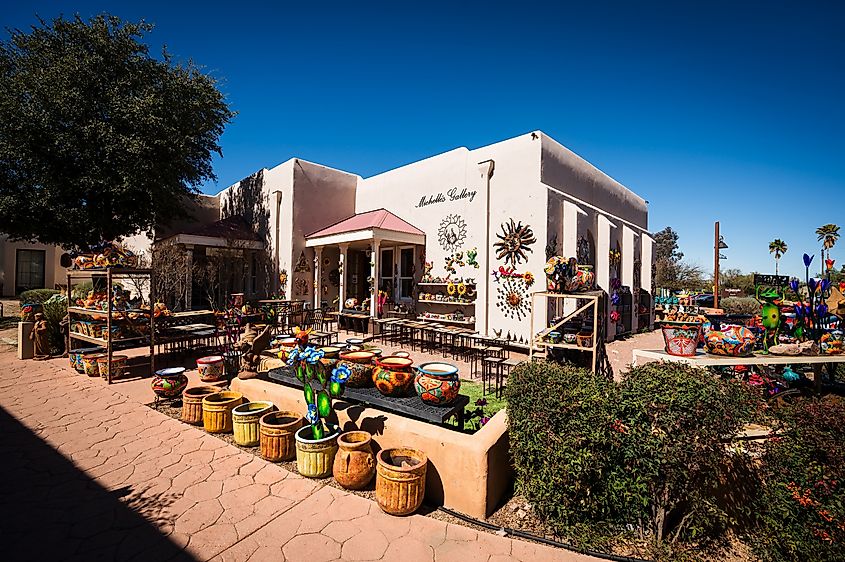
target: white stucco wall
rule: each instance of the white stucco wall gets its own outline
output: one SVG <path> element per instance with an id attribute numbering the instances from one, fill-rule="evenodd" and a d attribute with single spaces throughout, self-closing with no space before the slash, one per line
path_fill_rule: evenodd
<path id="1" fill-rule="evenodd" d="M 15 296 L 16 272 L 16 262 L 17 250 L 43 250 L 45 255 L 44 288 L 52 289 L 59 285 L 65 285 L 67 281 L 66 276 L 66 269 L 60 265 L 60 258 L 65 251 L 56 246 L 19 241 L 15 242 L 9 241 L 7 237 L 0 235 L 0 285 L 2 285 L 2 296 L 7 297 Z"/>

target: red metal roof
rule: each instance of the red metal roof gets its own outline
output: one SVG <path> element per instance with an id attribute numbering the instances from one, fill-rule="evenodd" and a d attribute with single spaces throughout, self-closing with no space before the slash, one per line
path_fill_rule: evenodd
<path id="1" fill-rule="evenodd" d="M 385 209 L 379 209 L 372 211 L 356 214 L 306 236 L 306 238 L 315 238 L 376 228 L 397 232 L 420 235 L 425 236 L 424 232 Z"/>

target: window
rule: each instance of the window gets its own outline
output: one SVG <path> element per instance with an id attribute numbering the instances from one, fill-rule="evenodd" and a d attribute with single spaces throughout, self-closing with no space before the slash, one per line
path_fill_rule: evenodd
<path id="1" fill-rule="evenodd" d="M 16 255 L 16 293 L 31 289 L 44 288 L 45 282 L 45 250 L 24 250 L 18 249 Z"/>
<path id="2" fill-rule="evenodd" d="M 414 264 L 414 247 L 408 247 L 400 249 L 399 280 L 399 286 L 400 292 L 399 297 L 403 299 L 411 299 L 413 292 Z"/>
<path id="3" fill-rule="evenodd" d="M 392 248 L 388 249 L 382 249 L 381 252 L 379 266 L 379 290 L 384 290 L 388 295 L 388 299 L 394 299 L 394 252 Z"/>

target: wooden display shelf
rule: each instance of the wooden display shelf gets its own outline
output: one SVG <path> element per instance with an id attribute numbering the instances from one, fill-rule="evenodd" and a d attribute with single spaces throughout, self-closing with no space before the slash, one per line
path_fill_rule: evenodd
<path id="1" fill-rule="evenodd" d="M 598 365 L 599 348 L 603 345 L 603 333 L 599 333 L 600 329 L 599 316 L 604 292 L 598 291 L 592 291 L 581 293 L 555 293 L 542 291 L 531 293 L 531 314 L 530 319 L 531 339 L 529 356 L 533 360 L 535 348 L 568 349 L 591 353 L 591 371 L 596 372 Z M 576 344 L 561 343 L 555 344 L 543 341 L 550 332 L 558 330 L 567 321 L 583 314 L 592 315 L 592 345 L 588 347 L 583 347 Z M 559 304 L 568 300 L 575 301 L 573 310 L 553 325 L 534 333 L 535 313 L 544 315 L 543 325 L 546 325 L 545 315 L 549 309 L 549 303 L 555 301 L 557 309 Z M 538 298 L 542 300 L 542 307 L 538 307 L 535 302 Z M 581 304 L 577 301 L 586 301 L 586 304 Z"/>
<path id="2" fill-rule="evenodd" d="M 108 314 L 107 310 L 90 309 L 82 307 L 69 306 L 67 311 L 77 314 L 96 316 L 100 315 L 104 317 Z M 117 311 L 113 310 L 112 313 L 113 318 L 119 318 L 122 316 L 133 313 L 137 314 L 150 315 L 148 310 L 134 310 Z"/>
<path id="3" fill-rule="evenodd" d="M 455 280 L 450 282 L 421 282 L 416 284 L 419 286 L 447 286 L 451 283 L 457 285 L 461 283 L 460 281 L 456 282 Z M 463 282 L 464 285 L 469 286 L 476 286 L 476 283 L 471 283 Z"/>
<path id="4" fill-rule="evenodd" d="M 451 305 L 455 305 L 466 306 L 475 305 L 475 301 L 464 302 L 456 301 L 429 300 L 425 299 L 420 299 L 416 302 L 423 303 L 438 304 Z"/>
<path id="5" fill-rule="evenodd" d="M 70 339 L 76 339 L 98 344 L 105 346 L 109 345 L 109 340 L 104 339 L 75 332 L 70 332 Z M 117 344 L 134 342 L 147 339 L 147 336 L 135 336 L 127 338 L 122 338 L 111 340 L 111 344 Z"/>
<path id="6" fill-rule="evenodd" d="M 555 344 L 546 342 L 541 342 L 539 341 L 534 344 L 541 347 L 564 349 L 572 349 L 587 352 L 594 352 L 595 345 L 587 346 L 589 347 L 580 346 L 576 344 L 560 343 Z"/>
<path id="7" fill-rule="evenodd" d="M 439 322 L 466 325 L 474 325 L 476 320 L 453 320 L 447 319 L 422 316 L 418 319 L 428 321 L 439 323 Z"/>

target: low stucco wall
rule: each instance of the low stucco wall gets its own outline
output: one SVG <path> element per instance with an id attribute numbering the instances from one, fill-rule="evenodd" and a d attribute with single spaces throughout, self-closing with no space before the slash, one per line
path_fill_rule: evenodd
<path id="1" fill-rule="evenodd" d="M 512 484 L 513 474 L 509 460 L 506 410 L 500 411 L 475 434 L 470 435 L 372 408 L 349 403 L 340 399 L 335 401 L 335 410 L 341 428 L 345 431 L 361 429 L 372 433 L 374 450 L 405 446 L 425 451 L 429 459 L 426 486 L 426 503 L 433 505 L 442 505 L 477 518 L 485 518 L 495 510 Z M 306 409 L 302 391 L 276 383 L 258 379 L 246 380 L 234 379 L 230 389 L 243 393 L 249 400 L 269 400 L 279 408 L 305 413 Z"/>

